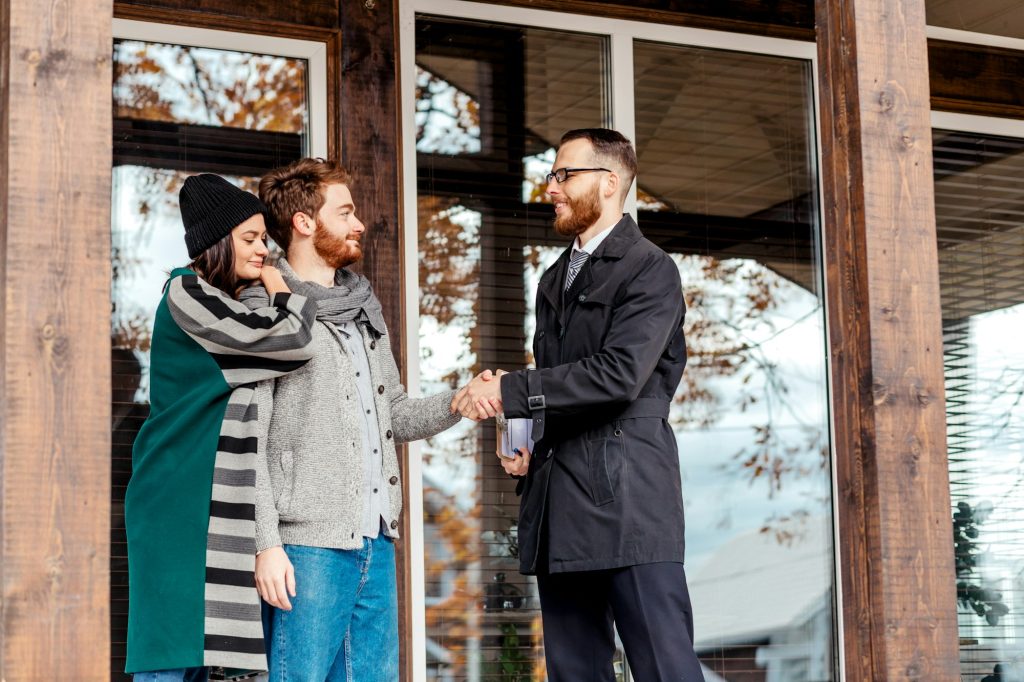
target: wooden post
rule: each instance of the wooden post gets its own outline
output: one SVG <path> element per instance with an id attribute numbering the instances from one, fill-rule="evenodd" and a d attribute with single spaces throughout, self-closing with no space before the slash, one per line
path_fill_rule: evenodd
<path id="1" fill-rule="evenodd" d="M 110 493 L 110 208 L 112 7 L 109 0 L 0 0 L 0 271 L 3 299 L 0 305 L 0 410 L 2 599 L 0 673 L 4 680 L 109 680 L 108 574 Z"/>
<path id="2" fill-rule="evenodd" d="M 403 335 L 404 305 L 417 306 L 418 301 L 403 301 L 402 255 L 404 246 L 399 210 L 402 204 L 400 122 L 398 107 L 398 0 L 361 0 L 340 3 L 341 63 L 339 113 L 341 161 L 353 176 L 353 191 L 358 213 L 367 227 L 362 267 L 382 305 L 392 348 L 404 376 L 407 365 Z M 407 467 L 402 465 L 403 511 L 400 519 L 402 540 L 397 544 L 397 584 L 399 609 L 400 673 L 402 680 L 413 680 L 411 645 L 411 580 L 408 539 L 410 535 L 409 480 Z M 404 461 L 408 454 L 406 447 L 399 447 L 399 460 Z"/>
<path id="3" fill-rule="evenodd" d="M 846 674 L 850 681 L 959 680 L 955 580 L 945 438 L 944 384 L 933 188 L 924 0 L 816 0 L 825 210 L 825 257 L 834 414 L 842 610 Z"/>

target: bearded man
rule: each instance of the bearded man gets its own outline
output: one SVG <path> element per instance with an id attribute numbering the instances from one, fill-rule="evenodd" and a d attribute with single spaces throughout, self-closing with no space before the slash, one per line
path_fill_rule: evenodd
<path id="1" fill-rule="evenodd" d="M 461 402 L 481 401 L 481 410 L 500 397 L 505 418 L 532 418 L 534 450 L 500 462 L 507 472 L 521 478 L 522 497 L 518 527 L 520 571 L 537 575 L 548 680 L 552 682 L 612 682 L 616 625 L 634 678 L 640 682 L 702 682 L 704 677 L 693 647 L 693 621 L 684 568 L 684 519 L 676 438 L 668 422 L 669 408 L 687 359 L 682 326 L 685 309 L 678 270 L 671 257 L 644 237 L 632 217 L 623 214 L 624 201 L 638 169 L 635 152 L 628 139 L 612 129 L 579 129 L 564 134 L 546 188 L 555 208 L 555 230 L 573 242 L 538 282 L 534 347 L 537 369 L 500 373 L 499 381 L 472 385 Z"/>
<path id="2" fill-rule="evenodd" d="M 398 537 L 402 495 L 395 444 L 429 437 L 455 424 L 463 416 L 481 419 L 472 407 L 455 414 L 452 401 L 464 394 L 453 391 L 421 399 L 410 399 L 401 384 L 380 305 L 367 279 L 346 269 L 360 258 L 365 225 L 357 218 L 348 172 L 331 161 L 306 158 L 264 176 L 258 191 L 268 209 L 267 224 L 271 237 L 287 254 L 277 267 L 293 292 L 300 292 L 317 305 L 313 359 L 298 372 L 257 386 L 258 414 L 238 415 L 238 420 L 259 419 L 268 429 L 256 476 L 256 585 L 264 601 L 263 614 L 271 682 L 302 681 L 392 682 L 398 679 L 398 635 L 394 538 Z M 259 287 L 246 290 L 240 298 L 252 308 L 266 305 L 267 293 Z"/>

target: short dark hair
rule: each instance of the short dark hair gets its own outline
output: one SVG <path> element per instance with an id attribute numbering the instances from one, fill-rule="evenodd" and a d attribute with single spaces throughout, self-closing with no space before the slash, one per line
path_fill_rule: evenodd
<path id="1" fill-rule="evenodd" d="M 270 171 L 259 182 L 259 197 L 268 208 L 269 218 L 267 229 L 272 239 L 286 252 L 290 245 L 292 233 L 292 220 L 295 213 L 305 213 L 314 219 L 325 202 L 325 187 L 330 184 L 342 184 L 350 187 L 351 178 L 347 170 L 334 161 L 320 158 L 303 158 L 283 167 Z"/>
<path id="2" fill-rule="evenodd" d="M 580 139 L 586 139 L 592 145 L 599 164 L 610 162 L 612 166 L 617 166 L 623 181 L 623 195 L 628 191 L 636 175 L 638 166 L 636 154 L 631 141 L 616 130 L 604 128 L 584 128 L 567 131 L 561 138 L 560 146 L 570 141 Z"/>

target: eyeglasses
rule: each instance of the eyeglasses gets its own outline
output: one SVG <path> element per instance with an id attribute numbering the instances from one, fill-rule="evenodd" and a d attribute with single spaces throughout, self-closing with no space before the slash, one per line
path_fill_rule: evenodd
<path id="1" fill-rule="evenodd" d="M 600 171 L 613 172 L 609 169 L 605 168 L 572 168 L 564 167 L 552 171 L 546 175 L 546 183 L 550 183 L 554 179 L 559 184 L 564 183 L 571 175 L 576 173 Z"/>

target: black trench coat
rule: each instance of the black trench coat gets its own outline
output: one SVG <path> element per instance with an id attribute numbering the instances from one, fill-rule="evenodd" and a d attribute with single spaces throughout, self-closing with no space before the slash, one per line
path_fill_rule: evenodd
<path id="1" fill-rule="evenodd" d="M 624 216 L 584 266 L 568 292 L 563 292 L 570 247 L 540 279 L 537 298 L 534 349 L 537 369 L 512 372 L 501 377 L 505 417 L 534 419 L 535 453 L 522 487 L 519 526 L 520 570 L 525 574 L 594 570 L 684 559 L 684 522 L 676 438 L 667 421 L 669 406 L 687 360 L 682 324 L 685 311 L 678 268 L 666 253 L 644 238 L 632 217 Z"/>

